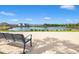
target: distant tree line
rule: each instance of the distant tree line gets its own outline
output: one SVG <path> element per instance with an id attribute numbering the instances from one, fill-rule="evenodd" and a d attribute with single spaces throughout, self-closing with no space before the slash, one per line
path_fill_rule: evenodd
<path id="1" fill-rule="evenodd" d="M 35 24 L 28 24 L 24 23 L 16 24 L 9 24 L 5 22 L 1 22 L 3 23 L 0 23 L 0 26 L 4 26 L 17 27 L 60 27 L 58 26 L 63 27 L 75 28 L 79 28 L 79 23 L 75 24 L 45 24 L 47 23 L 40 25 L 42 24 L 36 25 L 38 24 L 33 25 Z"/>

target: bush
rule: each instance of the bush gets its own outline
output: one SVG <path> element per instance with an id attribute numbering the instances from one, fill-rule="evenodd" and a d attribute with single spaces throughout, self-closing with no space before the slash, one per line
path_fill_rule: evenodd
<path id="1" fill-rule="evenodd" d="M 33 31 L 33 29 L 30 29 L 30 31 Z"/>

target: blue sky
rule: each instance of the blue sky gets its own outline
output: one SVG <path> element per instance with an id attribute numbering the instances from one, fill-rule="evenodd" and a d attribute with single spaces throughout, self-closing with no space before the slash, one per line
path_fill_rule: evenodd
<path id="1" fill-rule="evenodd" d="M 74 23 L 79 23 L 79 6 L 77 5 L 78 6 L 74 5 L 0 5 L 0 23 L 3 22 L 12 23 L 12 24 L 16 23 L 14 24 L 18 23 L 22 23 L 35 24 L 42 24 L 46 23 L 49 24 L 47 23 L 52 24 L 59 24 Z"/>

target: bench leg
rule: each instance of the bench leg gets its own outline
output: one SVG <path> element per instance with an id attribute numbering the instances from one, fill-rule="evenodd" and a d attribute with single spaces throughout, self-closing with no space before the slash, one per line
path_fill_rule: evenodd
<path id="1" fill-rule="evenodd" d="M 26 46 L 24 42 L 23 53 L 24 55 L 25 53 L 25 48 Z"/>
<path id="2" fill-rule="evenodd" d="M 30 45 L 32 48 L 32 38 L 30 41 Z"/>

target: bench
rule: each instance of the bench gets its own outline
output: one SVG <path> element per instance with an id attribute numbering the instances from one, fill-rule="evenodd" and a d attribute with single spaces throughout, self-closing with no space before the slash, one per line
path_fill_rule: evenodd
<path id="1" fill-rule="evenodd" d="M 26 44 L 26 43 L 30 42 L 30 46 L 32 47 L 32 34 L 30 34 L 27 36 L 25 38 L 23 34 L 18 34 L 6 33 L 0 33 L 0 38 L 5 38 L 8 42 L 12 41 L 10 42 L 19 42 L 23 43 L 23 54 L 25 54 Z"/>

